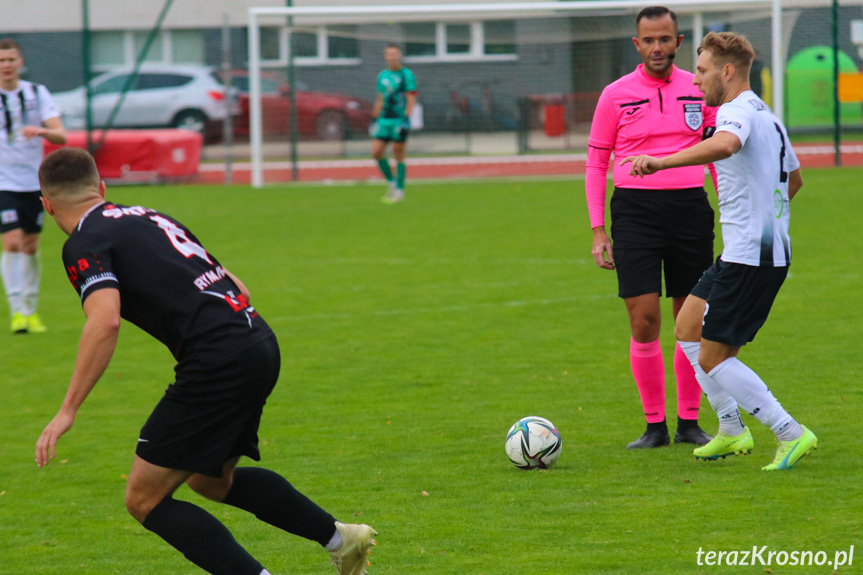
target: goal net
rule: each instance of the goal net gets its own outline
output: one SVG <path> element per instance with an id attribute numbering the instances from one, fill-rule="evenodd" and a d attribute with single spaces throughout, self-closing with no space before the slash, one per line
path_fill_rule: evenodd
<path id="1" fill-rule="evenodd" d="M 328 159 L 341 158 L 339 165 L 327 164 L 332 170 L 357 170 L 357 178 L 367 177 L 370 142 L 368 132 L 378 73 L 386 67 L 383 54 L 388 43 L 400 46 L 404 65 L 414 71 L 418 86 L 418 102 L 408 146 L 409 158 L 444 157 L 455 163 L 458 157 L 514 158 L 526 155 L 584 151 L 596 100 L 604 86 L 634 69 L 642 61 L 632 42 L 636 14 L 647 4 L 625 0 L 587 1 L 271 8 L 252 8 L 249 13 L 248 38 L 249 137 L 253 186 L 289 179 L 292 169 L 310 169 Z M 785 53 L 799 10 L 782 10 L 779 0 L 762 1 L 704 0 L 696 2 L 666 0 L 663 4 L 676 12 L 684 43 L 674 62 L 678 67 L 693 71 L 696 47 L 707 30 L 744 32 L 758 51 L 752 85 L 780 116 L 784 114 Z M 297 167 L 289 159 L 303 159 Z"/>

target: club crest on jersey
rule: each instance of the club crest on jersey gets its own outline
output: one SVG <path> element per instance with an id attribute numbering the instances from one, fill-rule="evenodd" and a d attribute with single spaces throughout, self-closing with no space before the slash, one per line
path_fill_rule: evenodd
<path id="1" fill-rule="evenodd" d="M 694 131 L 699 129 L 702 125 L 703 121 L 703 116 L 701 106 L 701 104 L 684 104 L 684 118 L 687 126 Z"/>

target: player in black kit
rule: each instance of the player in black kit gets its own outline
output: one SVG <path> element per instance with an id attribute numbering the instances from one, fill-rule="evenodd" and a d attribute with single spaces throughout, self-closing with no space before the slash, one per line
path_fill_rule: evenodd
<path id="1" fill-rule="evenodd" d="M 40 468 L 53 459 L 58 438 L 71 428 L 77 411 L 110 362 L 118 337 L 121 316 L 168 346 L 176 361 L 176 376 L 141 431 L 126 490 L 126 506 L 132 516 L 210 574 L 228 575 L 264 575 L 269 574 L 217 519 L 198 506 L 171 498 L 174 491 L 185 482 L 201 496 L 249 511 L 264 522 L 322 544 L 329 552 L 341 575 L 364 574 L 375 531 L 366 525 L 340 523 L 270 469 L 235 466 L 242 455 L 259 461 L 257 432 L 264 404 L 279 376 L 280 356 L 277 341 L 269 326 L 250 304 L 248 289 L 207 251 L 187 228 L 168 216 L 140 206 L 129 207 L 105 202 L 105 185 L 99 177 L 94 160 L 85 150 L 65 147 L 47 156 L 39 171 L 45 209 L 69 237 L 63 248 L 63 262 L 69 279 L 81 298 L 86 317 L 73 374 L 61 409 L 44 430 L 36 445 L 36 463 Z"/>

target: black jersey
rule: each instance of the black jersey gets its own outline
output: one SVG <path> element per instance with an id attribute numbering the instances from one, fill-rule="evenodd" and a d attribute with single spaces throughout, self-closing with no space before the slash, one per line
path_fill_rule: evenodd
<path id="1" fill-rule="evenodd" d="M 249 303 L 218 261 L 202 247 L 196 237 L 184 226 L 168 216 L 140 206 L 130 207 L 104 202 L 87 212 L 70 235 L 63 248 L 63 261 L 68 276 L 83 302 L 91 293 L 104 288 L 114 288 L 120 291 L 122 318 L 130 321 L 167 346 L 177 361 L 177 369 L 216 365 L 272 334 L 270 328 Z"/>

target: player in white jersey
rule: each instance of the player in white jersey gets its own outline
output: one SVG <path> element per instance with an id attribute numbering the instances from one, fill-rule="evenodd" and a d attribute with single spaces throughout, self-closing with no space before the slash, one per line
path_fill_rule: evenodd
<path id="1" fill-rule="evenodd" d="M 631 174 L 644 177 L 667 168 L 714 162 L 718 173 L 720 218 L 724 248 L 721 256 L 706 272 L 686 300 L 678 316 L 675 333 L 719 419 L 719 433 L 707 445 L 694 449 L 696 459 L 715 460 L 729 455 L 750 453 L 754 445 L 751 433 L 741 422 L 738 405 L 775 432 L 780 444 L 773 461 L 764 470 L 790 469 L 800 458 L 817 448 L 817 436 L 793 419 L 778 402 L 758 375 L 736 358 L 742 346 L 753 340 L 766 318 L 790 265 L 789 211 L 790 201 L 802 186 L 801 168 L 781 122 L 750 88 L 748 78 L 754 52 L 746 37 L 728 32 L 707 34 L 700 47 L 694 83 L 702 90 L 707 106 L 720 105 L 714 137 L 668 157 L 634 156 L 622 160 L 631 164 Z"/>
<path id="2" fill-rule="evenodd" d="M 47 89 L 43 86 L 19 79 L 24 60 L 17 42 L 7 38 L 0 40 L 0 236 L 2 240 L 2 254 L 0 258 L 0 269 L 12 317 L 11 328 L 12 333 L 45 332 L 45 327 L 36 312 L 40 279 L 39 240 L 43 218 L 38 172 L 43 156 L 43 138 L 55 144 L 65 144 L 66 135 L 60 116 Z"/>

